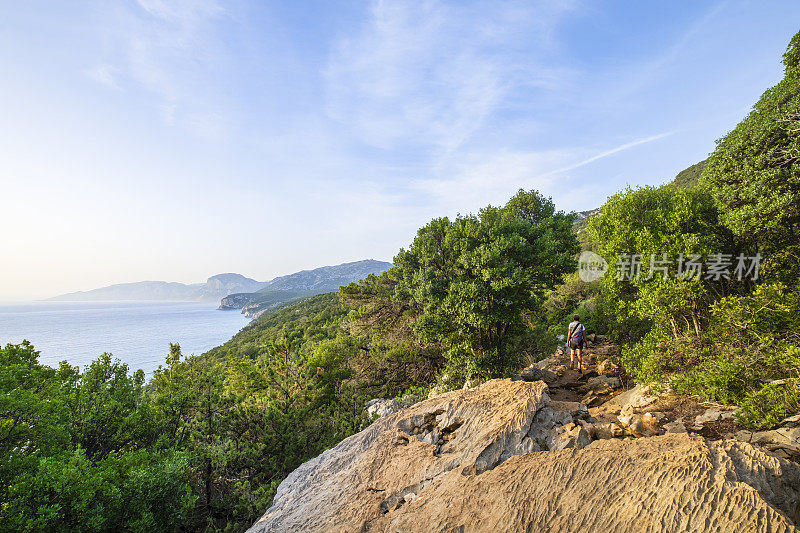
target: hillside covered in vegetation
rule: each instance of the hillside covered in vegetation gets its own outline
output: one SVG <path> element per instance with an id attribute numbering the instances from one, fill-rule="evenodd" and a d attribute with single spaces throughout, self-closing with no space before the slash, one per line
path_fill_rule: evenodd
<path id="1" fill-rule="evenodd" d="M 184 357 L 176 344 L 150 382 L 105 354 L 83 371 L 63 363 L 58 370 L 38 364 L 35 348 L 27 343 L 0 348 L 0 530 L 242 531 L 268 508 L 279 482 L 303 462 L 369 425 L 364 404 L 373 397 L 394 398 L 409 404 L 428 395 L 514 374 L 526 363 L 551 353 L 572 314 L 579 313 L 589 332 L 608 334 L 622 347 L 620 363 L 637 381 L 671 385 L 676 391 L 739 406 L 740 423 L 752 428 L 767 428 L 800 409 L 800 73 L 800 33 L 793 38 L 784 57 L 785 78 L 764 94 L 748 116 L 720 142 L 705 164 L 684 175 L 676 186 L 630 188 L 611 196 L 580 232 L 584 247 L 596 250 L 611 266 L 599 281 L 583 282 L 576 273 L 581 244 L 574 228 L 576 216 L 557 211 L 552 201 L 535 191 L 520 191 L 503 206 L 487 206 L 476 214 L 431 220 L 396 257 L 391 269 L 330 293 L 273 308 L 225 344 L 200 356 Z"/>

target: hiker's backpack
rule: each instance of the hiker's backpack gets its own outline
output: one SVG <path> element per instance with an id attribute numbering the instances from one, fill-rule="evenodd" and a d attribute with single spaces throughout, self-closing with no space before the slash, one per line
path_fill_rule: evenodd
<path id="1" fill-rule="evenodd" d="M 569 344 L 572 349 L 577 348 L 584 339 L 584 335 L 585 329 L 582 324 L 578 323 L 573 331 L 569 340 Z"/>

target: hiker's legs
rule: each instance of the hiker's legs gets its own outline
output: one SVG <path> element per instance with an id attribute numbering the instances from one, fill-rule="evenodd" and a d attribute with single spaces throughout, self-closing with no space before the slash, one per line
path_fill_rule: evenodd
<path id="1" fill-rule="evenodd" d="M 571 347 L 570 362 L 570 369 L 573 369 L 575 362 L 576 350 L 572 348 Z"/>
<path id="2" fill-rule="evenodd" d="M 578 368 L 578 370 L 583 370 L 582 350 L 583 349 L 579 348 L 578 349 L 573 351 L 573 352 L 577 352 Z"/>

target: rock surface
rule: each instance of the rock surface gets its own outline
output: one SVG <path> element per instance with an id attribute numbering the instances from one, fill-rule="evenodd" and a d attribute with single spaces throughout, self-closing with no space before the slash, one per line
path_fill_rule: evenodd
<path id="1" fill-rule="evenodd" d="M 403 405 L 398 400 L 392 399 L 372 399 L 367 402 L 366 407 L 367 414 L 369 418 L 377 416 L 379 418 L 393 414 L 403 408 Z"/>
<path id="2" fill-rule="evenodd" d="M 272 506 L 249 531 L 371 531 L 411 532 L 426 531 L 796 531 L 800 518 L 800 466 L 768 455 L 747 443 L 735 441 L 709 442 L 698 436 L 675 434 L 645 438 L 590 441 L 595 438 L 620 436 L 618 426 L 590 423 L 587 408 L 576 402 L 551 402 L 544 382 L 493 380 L 475 388 L 442 394 L 383 418 L 293 471 L 280 485 Z"/>

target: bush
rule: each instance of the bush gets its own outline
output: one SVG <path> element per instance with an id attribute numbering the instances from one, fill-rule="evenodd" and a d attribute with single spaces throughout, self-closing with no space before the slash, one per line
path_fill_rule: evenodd
<path id="1" fill-rule="evenodd" d="M 747 395 L 741 403 L 741 408 L 739 414 L 739 421 L 744 425 L 752 429 L 768 428 L 774 426 L 788 416 L 794 413 L 800 412 L 800 381 L 791 378 L 783 383 L 770 383 Z"/>

